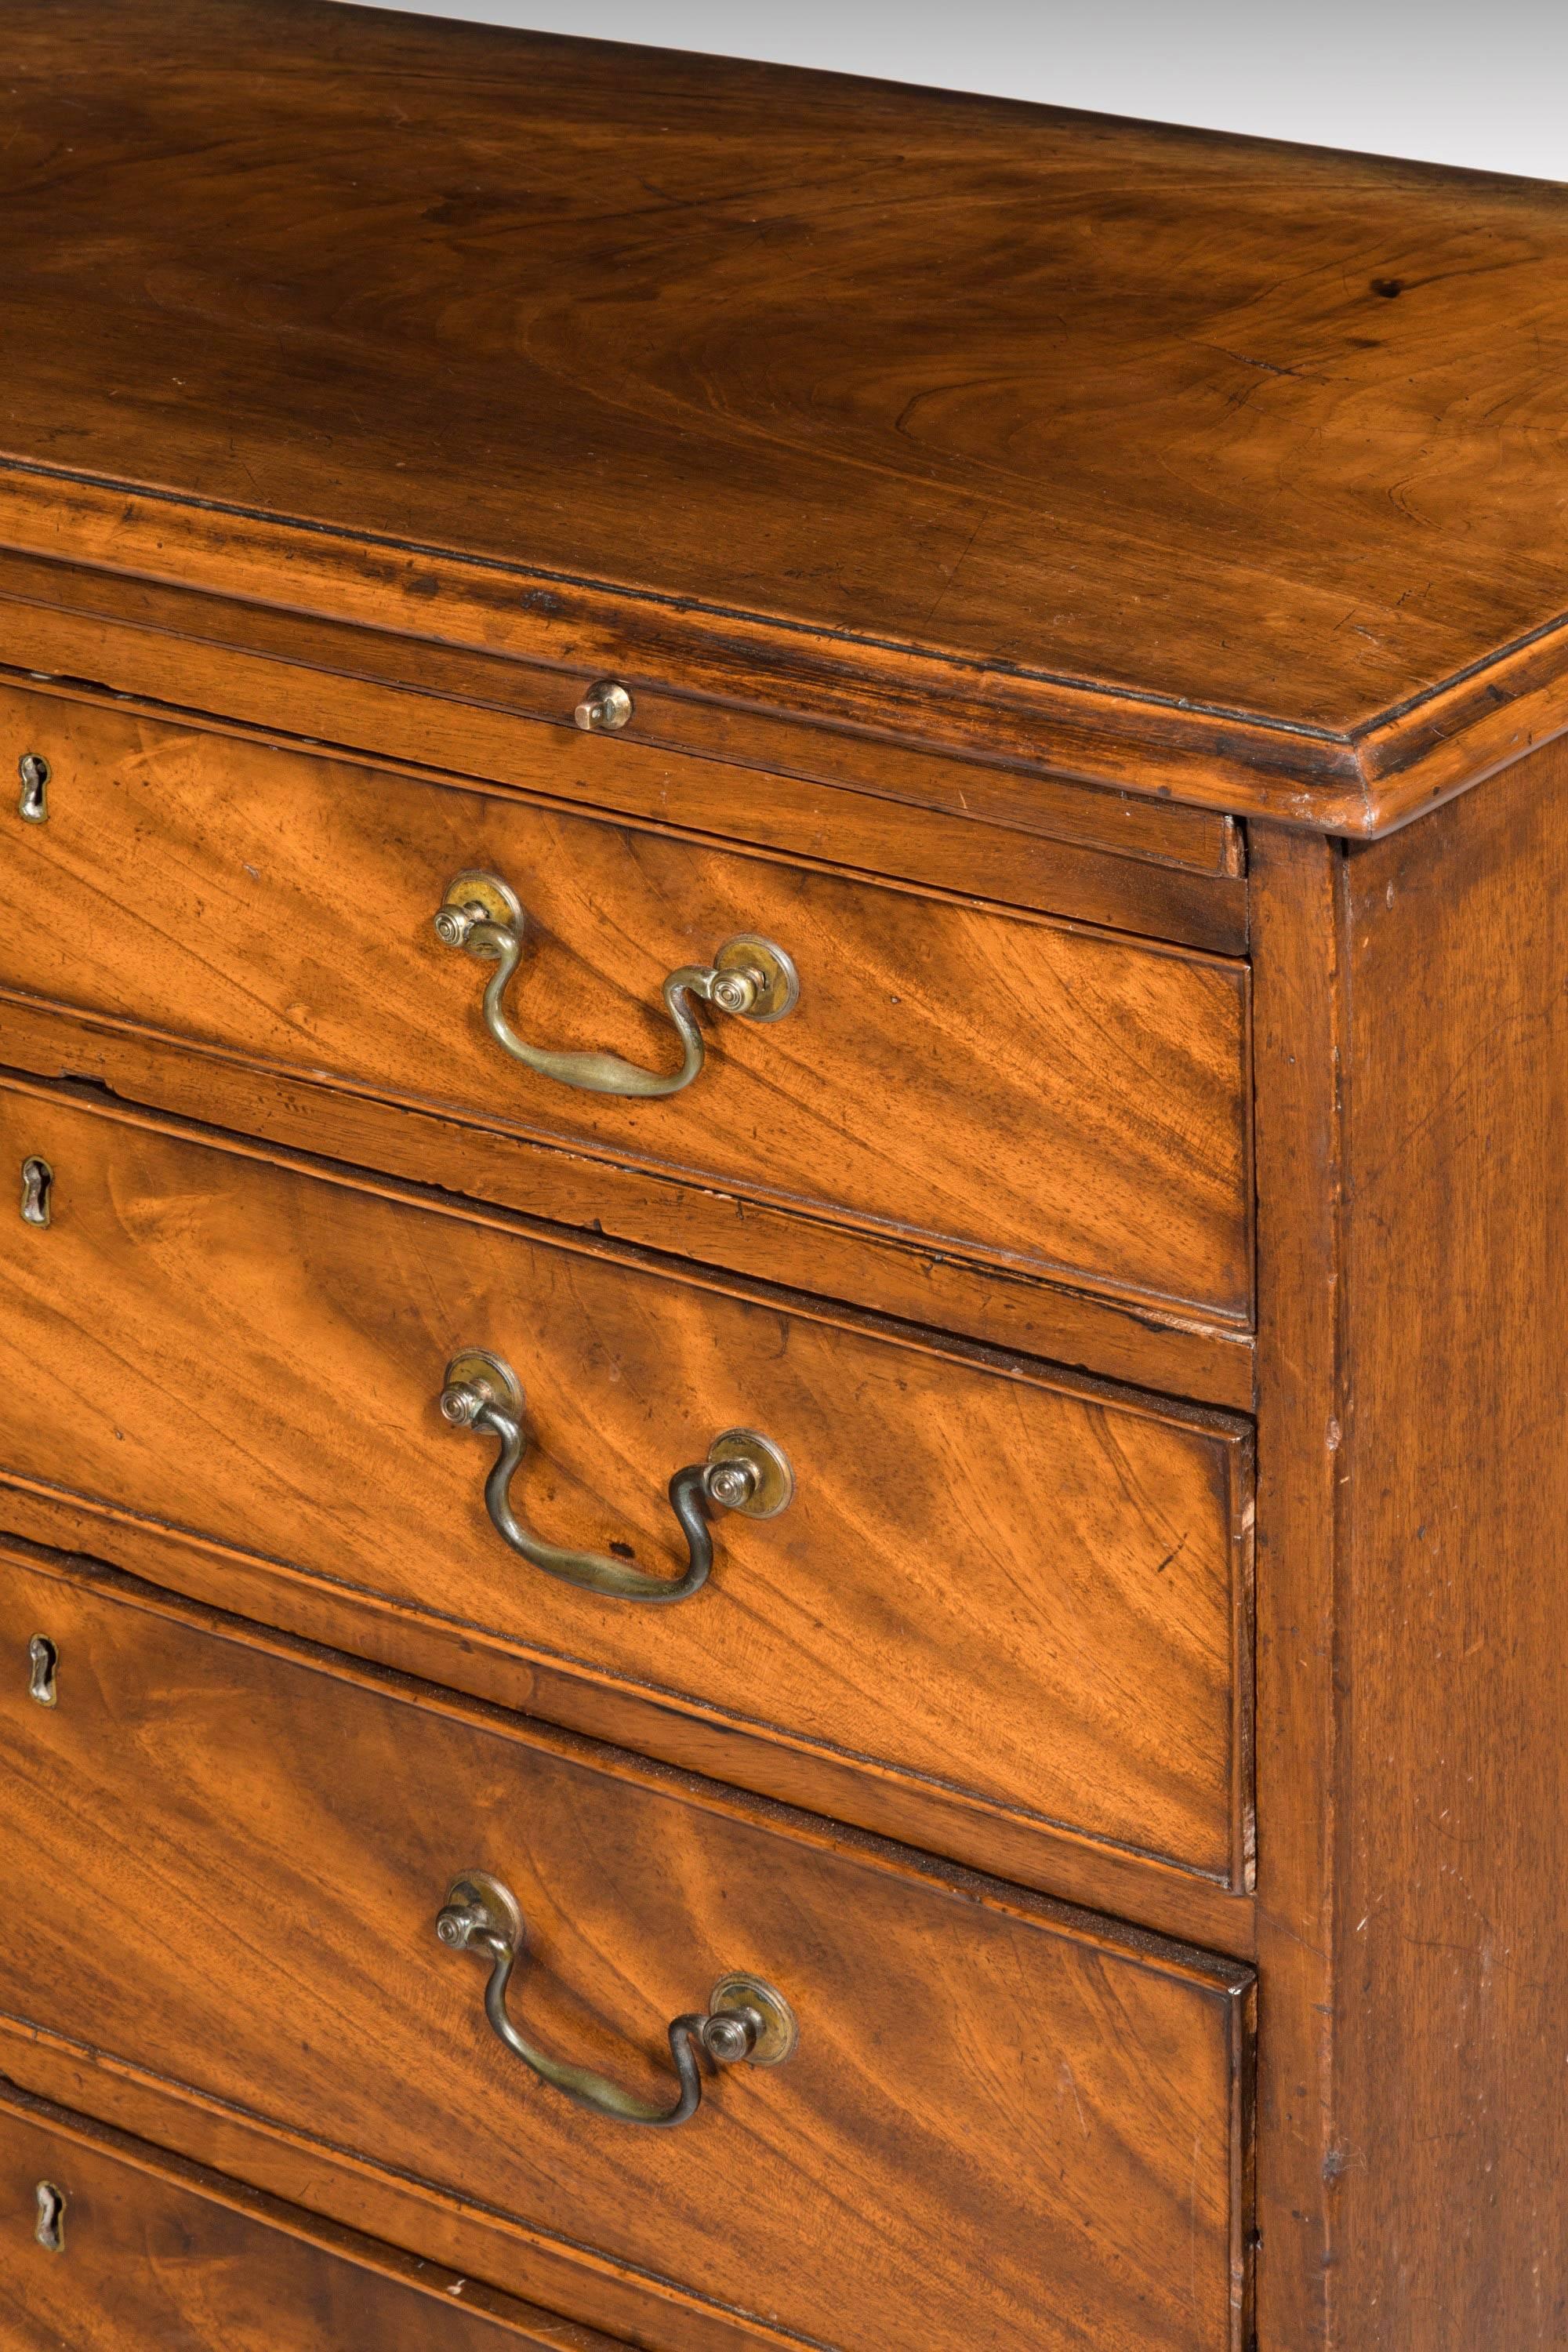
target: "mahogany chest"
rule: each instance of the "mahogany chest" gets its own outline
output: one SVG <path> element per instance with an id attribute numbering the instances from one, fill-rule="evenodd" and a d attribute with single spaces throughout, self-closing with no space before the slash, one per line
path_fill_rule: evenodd
<path id="1" fill-rule="evenodd" d="M 1557 1983 L 1568 1802 L 1568 191 L 866 82 L 289 0 L 10 0 L 0 93 L 0 2348 L 476 2352 L 501 2338 L 572 2352 L 1542 2352 L 1568 2341 L 1568 2002 Z"/>

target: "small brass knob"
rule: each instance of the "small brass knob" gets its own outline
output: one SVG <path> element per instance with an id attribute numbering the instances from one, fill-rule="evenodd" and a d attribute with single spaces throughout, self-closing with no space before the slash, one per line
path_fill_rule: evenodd
<path id="1" fill-rule="evenodd" d="M 614 681 L 603 680 L 591 685 L 574 710 L 574 724 L 583 731 L 618 731 L 626 727 L 633 717 L 634 706 L 632 696 L 626 688 Z"/>

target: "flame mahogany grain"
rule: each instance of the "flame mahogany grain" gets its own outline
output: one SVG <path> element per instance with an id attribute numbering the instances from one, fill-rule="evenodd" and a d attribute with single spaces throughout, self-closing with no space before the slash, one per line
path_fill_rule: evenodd
<path id="1" fill-rule="evenodd" d="M 0 872 L 0 979 L 12 990 L 238 1055 L 288 1076 L 335 1076 L 385 1102 L 450 1108 L 479 1125 L 957 1255 L 1246 1328 L 1252 1305 L 1245 965 L 1101 931 L 845 877 L 826 867 L 718 848 L 655 826 L 605 822 L 489 790 L 464 789 L 58 698 L 0 694 L 0 734 L 50 761 L 49 822 L 17 826 Z M 506 1009 L 529 1039 L 605 1048 L 656 1069 L 679 1062 L 659 993 L 666 975 L 743 934 L 778 940 L 802 971 L 800 1004 L 776 1024 L 703 1013 L 709 1066 L 679 1095 L 642 1102 L 579 1092 L 524 1070 L 489 1038 L 479 1016 L 487 969 L 437 941 L 431 922 L 455 874 L 493 870 L 523 901 L 526 948 Z"/>
<path id="2" fill-rule="evenodd" d="M 411 2327 L 421 2261 L 566 2314 L 461 2322 L 569 2345 L 592 2328 L 656 2352 L 1558 2352 L 1568 2338 L 1561 1846 L 1567 1798 L 1568 644 L 1558 522 L 1568 393 L 1568 190 L 1417 165 L 296 0 L 10 0 L 0 119 L 7 371 L 0 425 L 0 781 L 39 749 L 57 769 L 45 827 L 0 804 L 0 1060 L 10 1170 L 45 1137 L 60 1164 L 55 1227 L 5 1224 L 4 1607 L 0 2130 L 65 2134 L 130 2228 L 187 2221 L 200 2283 L 247 2264 L 336 2317 L 340 2260 Z M 725 1421 L 786 1417 L 804 1475 L 798 1515 L 724 1550 L 705 1653 L 598 1620 L 481 1547 L 477 1450 L 430 1423 L 447 1349 L 500 1339 L 525 1362 L 542 1434 L 529 1496 L 550 1522 L 664 1559 L 659 1481 Z M 551 2115 L 474 2030 L 477 1986 L 428 1937 L 447 1866 L 514 1868 L 545 1948 L 528 2000 L 552 2035 L 651 2080 L 664 2019 L 734 1961 L 775 1966 L 811 2016 L 798 2073 L 721 2084 L 697 2140 L 633 2155 Z M 498 863 L 544 919 L 515 1000 L 522 1026 L 651 1056 L 662 971 L 749 928 L 797 946 L 808 984 L 795 1024 L 716 1034 L 711 1085 L 646 1113 L 547 1100 L 479 1041 L 477 975 L 424 928 L 451 871 Z M 572 706 L 598 676 L 633 690 L 624 735 L 580 737 Z M 60 1708 L 27 1697 L 26 1640 L 60 1635 Z"/>
<path id="3" fill-rule="evenodd" d="M 59 1706 L 42 1711 L 15 1682 L 0 1690 L 7 1800 L 0 1837 L 7 1934 L 0 1952 L 0 2005 L 288 2132 L 373 2155 L 381 2167 L 641 2270 L 755 2329 L 872 2352 L 1240 2352 L 1251 1973 L 555 1733 L 64 1564 L 47 1575 L 11 1559 L 0 1579 L 0 1655 L 43 1627 L 59 1649 Z M 521 2071 L 484 2022 L 481 1967 L 437 1945 L 432 1921 L 454 1874 L 480 1861 L 516 1887 L 536 1956 L 513 1994 L 539 2039 L 652 2093 L 668 2064 L 662 2027 L 737 1966 L 776 1979 L 799 2016 L 800 2046 L 785 2067 L 725 2073 L 681 2132 L 637 2132 L 584 2114 Z M 592 2319 L 592 2279 L 584 2277 L 573 2315 Z M 1137 2220 L 1108 2235 L 1103 2210 Z"/>
<path id="4" fill-rule="evenodd" d="M 505 2346 L 539 2347 L 539 2352 L 619 2352 L 612 2338 L 513 2301 L 473 2279 L 375 2242 L 13 2088 L 0 2084 L 0 2352 L 39 2352 L 42 2347 L 68 2346 L 71 2352 L 125 2352 L 129 2345 L 186 2352 L 314 2352 L 363 2341 L 382 2352 L 502 2352 Z M 47 2179 L 67 2197 L 64 2254 L 47 2253 L 32 2238 L 36 2185 Z"/>
<path id="5" fill-rule="evenodd" d="M 1247 813 L 1373 831 L 1516 757 L 1568 719 L 1568 632 L 1552 532 L 1568 325 L 1568 212 L 1561 190 L 1530 183 L 733 62 L 342 9 L 325 0 L 9 0 L 0 172 L 7 341 L 28 357 L 6 383 L 0 537 L 16 548 L 552 665 L 984 753 Z"/>
<path id="6" fill-rule="evenodd" d="M 1244 1889 L 1251 1859 L 1251 1459 L 1247 1424 L 1056 1375 L 1028 1363 L 695 1283 L 521 1233 L 504 1216 L 279 1166 L 86 1105 L 0 1086 L 0 1150 L 52 1166 L 51 1226 L 0 1223 L 0 1259 L 11 1304 L 0 1335 L 0 1460 L 6 1475 L 187 1538 L 275 1578 L 279 1610 L 299 1575 L 468 1642 L 474 1666 L 448 1658 L 451 1677 L 534 1705 L 536 1671 L 574 1676 L 751 1738 L 752 1785 L 786 1795 L 796 1755 L 897 1783 L 908 1806 L 931 1805 L 926 1838 L 968 1860 L 998 1822 L 1017 1844 L 1058 1832 Z M 763 1428 L 790 1458 L 797 1493 L 777 1520 L 715 1515 L 716 1570 L 701 1593 L 666 1610 L 577 1592 L 523 1562 L 490 1528 L 481 1496 L 494 1443 L 452 1433 L 436 1409 L 447 1360 L 473 1344 L 500 1352 L 524 1385 L 532 1447 L 512 1490 L 521 1517 L 558 1542 L 620 1555 L 668 1578 L 685 1564 L 665 1487 L 724 1428 Z"/>

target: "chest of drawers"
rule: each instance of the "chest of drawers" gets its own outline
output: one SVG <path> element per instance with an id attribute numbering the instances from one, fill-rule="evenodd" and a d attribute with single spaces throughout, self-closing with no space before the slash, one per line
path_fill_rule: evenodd
<path id="1" fill-rule="evenodd" d="M 1563 1541 L 1568 1176 L 1568 626 L 1562 618 L 1568 202 L 1559 190 L 767 68 L 436 24 L 314 0 L 12 0 L 0 159 L 8 366 L 0 446 L 0 2347 L 551 2346 L 588 2352 L 1458 2352 L 1564 2342 L 1567 2002 L 1556 1985 L 1568 1703 Z"/>

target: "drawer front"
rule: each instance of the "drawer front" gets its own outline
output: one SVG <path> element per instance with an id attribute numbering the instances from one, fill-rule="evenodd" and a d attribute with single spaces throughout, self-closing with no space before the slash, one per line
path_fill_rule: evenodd
<path id="1" fill-rule="evenodd" d="M 713 1713 L 758 1736 L 758 1770 L 778 1772 L 801 1746 L 1041 1825 L 1047 1823 L 1227 1880 L 1246 1849 L 1249 1469 L 1246 1425 L 1084 1388 L 1006 1359 L 941 1353 L 847 1319 L 832 1322 L 531 1236 L 492 1213 L 436 1209 L 32 1094 L 0 1091 L 0 1132 L 14 1169 L 37 1157 L 51 1168 L 47 1227 L 0 1221 L 0 1467 L 478 1630 L 513 1650 Z M 725 1431 L 760 1432 L 791 1465 L 794 1496 L 773 1517 L 710 1506 L 711 1576 L 671 1605 L 578 1589 L 517 1554 L 490 1523 L 484 1491 L 498 1440 L 447 1425 L 439 1407 L 448 1361 L 471 1349 L 495 1352 L 521 1381 L 530 1447 L 508 1490 L 512 1512 L 534 1536 L 672 1582 L 689 1559 L 667 1487 Z"/>
<path id="2" fill-rule="evenodd" d="M 0 2092 L 0 2352 L 519 2352 L 527 2346 L 552 2352 L 616 2352 L 611 2339 L 491 2295 L 482 2287 L 314 2220 L 75 2118 Z"/>
<path id="3" fill-rule="evenodd" d="M 16 751 L 47 759 L 47 822 L 12 824 L 0 875 L 0 985 L 396 1099 L 442 1103 L 479 1120 L 676 1176 L 1123 1294 L 1192 1306 L 1245 1323 L 1251 1297 L 1245 966 L 1068 925 L 992 911 L 531 803 L 35 696 L 8 694 L 0 709 Z M 800 972 L 800 1001 L 786 1017 L 761 1024 L 699 1006 L 707 1065 L 682 1092 L 646 1101 L 584 1091 L 520 1066 L 485 1033 L 479 1003 L 490 968 L 437 938 L 432 923 L 454 877 L 472 869 L 500 877 L 525 909 L 524 950 L 503 1008 L 523 1038 L 553 1050 L 603 1049 L 666 1074 L 682 1060 L 660 991 L 678 968 L 709 966 L 724 941 L 757 935 L 784 949 Z"/>
<path id="4" fill-rule="evenodd" d="M 9 1566 L 0 1582 L 0 1754 L 9 1795 L 0 1828 L 0 2002 L 7 2010 L 318 2141 L 326 2140 L 778 2330 L 853 2352 L 1235 2352 L 1249 1976 L 1007 1890 L 602 1749 L 217 1620 L 205 1629 L 171 1603 Z M 732 1976 L 763 1979 L 794 2016 L 798 2043 L 783 2063 L 710 2068 L 689 2121 L 657 2131 L 572 2103 L 500 2042 L 482 2009 L 490 1962 L 435 1935 L 455 1880 L 479 1868 L 504 1883 L 520 1907 L 521 1956 L 505 2005 L 535 2048 L 653 2105 L 674 2095 L 668 2032 Z M 53 1705 L 32 1699 L 24 1662 L 36 1637 L 51 1643 Z"/>

